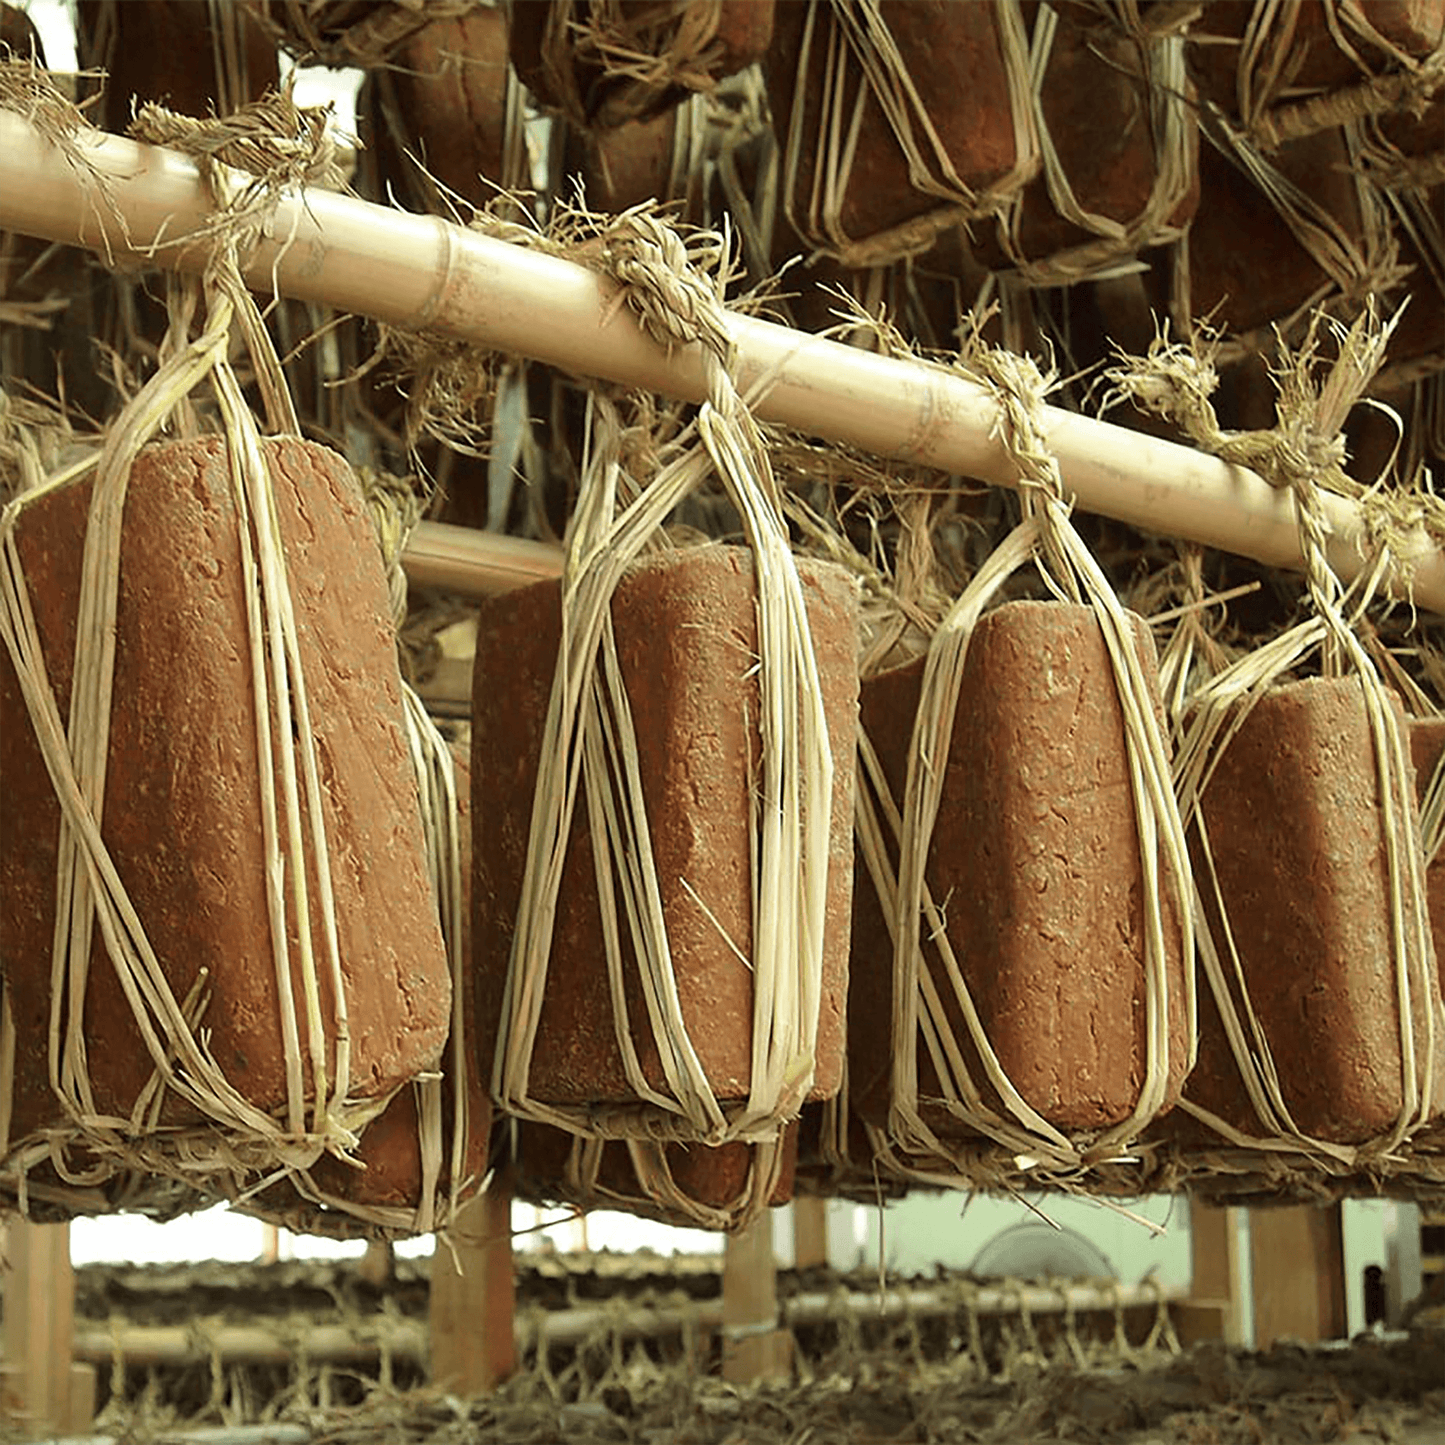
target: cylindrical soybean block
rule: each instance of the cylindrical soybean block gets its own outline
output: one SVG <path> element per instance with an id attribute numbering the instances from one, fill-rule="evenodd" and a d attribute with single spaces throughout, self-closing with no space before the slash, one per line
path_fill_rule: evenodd
<path id="1" fill-rule="evenodd" d="M 756 603 L 750 551 L 713 545 L 655 554 L 632 567 L 612 597 L 611 611 L 622 675 L 630 702 L 646 811 L 681 1013 L 716 1097 L 742 1099 L 750 1088 L 754 993 L 749 957 L 753 946 L 751 824 L 759 756 Z M 519 905 L 541 741 L 560 638 L 560 589 L 545 582 L 482 603 L 473 693 L 473 804 L 483 825 L 475 841 L 474 932 L 484 1069 L 490 1070 Z M 633 1101 L 617 1040 L 585 801 L 580 793 L 562 874 L 530 1082 L 531 1096 L 560 1105 Z M 856 717 L 856 607 L 852 584 L 839 567 L 799 562 L 835 769 L 814 1097 L 837 1091 L 841 1071 L 852 860 L 851 806 Z M 645 1076 L 653 1088 L 666 1088 L 624 916 L 622 920 L 626 1009 Z"/>
<path id="2" fill-rule="evenodd" d="M 1119 1124 L 1134 1111 L 1146 1078 L 1147 1045 L 1145 907 L 1136 805 L 1131 791 L 1123 714 L 1105 642 L 1092 609 L 1060 603 L 1013 602 L 983 616 L 970 639 L 925 878 L 989 1041 L 1010 1081 L 1028 1104 L 1057 1128 L 1092 1129 Z M 864 1116 L 885 1124 L 891 1086 L 892 946 L 873 884 L 864 876 L 856 891 L 850 1022 L 849 1085 Z M 903 800 L 907 752 L 922 681 L 922 660 L 862 685 L 862 721 L 897 800 Z M 1176 886 L 1162 860 L 1160 869 L 1168 1008 L 1164 1109 L 1178 1099 L 1188 1047 Z M 947 1022 L 975 1079 L 984 1083 L 982 1068 L 925 918 L 920 926 L 925 960 L 945 1001 Z M 943 1135 L 969 1132 L 940 1106 L 940 1082 L 920 1038 L 917 1083 L 923 1119 Z M 1134 620 L 1137 653 L 1152 676 L 1155 650 L 1144 623 Z M 985 1085 L 985 1099 L 999 1109 L 998 1093 Z"/>
<path id="3" fill-rule="evenodd" d="M 237 511 L 221 438 L 151 445 L 133 466 L 124 515 L 103 839 L 178 1001 L 203 978 L 210 999 L 194 1030 L 230 1083 L 259 1109 L 278 1114 L 287 1098 L 286 1061 L 266 881 L 256 717 Z M 380 1097 L 436 1063 L 449 1026 L 450 984 L 422 843 L 415 779 L 403 730 L 399 677 L 380 556 L 357 482 L 342 458 L 313 443 L 267 441 L 317 756 L 351 1048 L 350 1095 Z M 69 1127 L 47 1081 L 51 968 L 60 811 L 7 651 L 0 653 L 0 783 L 8 815 L 0 842 L 0 960 L 17 1030 L 10 1145 L 35 1129 Z M 61 719 L 68 710 L 90 486 L 85 482 L 53 491 L 24 510 L 15 536 Z M 98 1111 L 125 1118 L 153 1073 L 151 1060 L 97 928 L 83 1003 L 87 1067 Z M 327 1062 L 334 1071 L 337 1002 L 324 960 L 314 849 L 296 858 L 282 835 L 285 876 L 307 869 Z M 311 1080 L 297 919 L 288 901 L 286 922 L 304 1080 Z M 171 1097 L 161 1115 L 165 1122 L 196 1121 L 196 1110 Z"/>
<path id="4" fill-rule="evenodd" d="M 1202 808 L 1220 891 L 1253 1009 L 1270 1049 L 1285 1103 L 1303 1133 L 1335 1142 L 1360 1143 L 1391 1128 L 1403 1107 L 1401 1016 L 1377 762 L 1360 681 L 1349 677 L 1309 679 L 1280 686 L 1260 699 L 1225 747 L 1203 795 Z M 1247 1133 L 1259 1135 L 1261 1126 L 1244 1088 L 1209 989 L 1201 986 L 1200 1055 L 1185 1096 Z M 1412 952 L 1412 1018 L 1421 1046 L 1430 1011 L 1440 1009 L 1439 979 L 1431 966 L 1428 989 L 1419 988 L 1421 958 Z M 1224 949 L 1209 876 L 1195 864 L 1211 925 Z M 1418 837 L 1413 789 L 1400 824 L 1407 847 Z M 1405 880 L 1404 907 L 1416 907 Z"/>

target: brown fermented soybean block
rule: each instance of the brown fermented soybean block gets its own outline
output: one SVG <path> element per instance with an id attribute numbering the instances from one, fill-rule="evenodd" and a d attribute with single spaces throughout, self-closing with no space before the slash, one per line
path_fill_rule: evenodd
<path id="1" fill-rule="evenodd" d="M 211 438 L 148 447 L 135 464 L 126 505 L 104 837 L 178 999 L 207 968 L 213 998 L 201 1022 L 219 1067 L 248 1100 L 274 1112 L 285 1100 L 285 1071 L 267 910 L 251 679 L 235 517 L 222 441 Z M 352 1043 L 351 1093 L 375 1097 L 434 1064 L 448 1029 L 450 988 L 432 891 L 425 870 L 414 777 L 402 731 L 399 681 L 379 555 L 356 481 L 341 458 L 320 446 L 288 440 L 268 443 L 318 752 Z M 12 1138 L 58 1117 L 46 1083 L 50 964 L 59 813 L 6 652 L 0 652 L 0 768 L 6 820 L 0 844 L 0 946 L 17 1022 L 16 1109 Z M 62 489 L 27 511 L 16 534 L 62 718 L 68 703 L 89 484 Z M 152 1068 L 97 930 L 87 1003 L 90 1074 L 100 1110 L 127 1115 Z M 331 1018 L 331 989 L 322 976 L 323 1015 Z"/>
<path id="2" fill-rule="evenodd" d="M 750 953 L 749 772 L 757 753 L 756 624 L 751 555 L 746 549 L 714 545 L 656 555 L 631 569 L 614 596 L 611 613 L 637 737 L 644 793 L 683 1017 L 717 1097 L 743 1098 L 749 1089 L 753 978 L 721 933 Z M 490 1071 L 520 893 L 540 744 L 561 629 L 558 584 L 542 583 L 483 603 L 474 672 L 473 777 L 475 815 L 487 822 L 475 841 L 474 931 L 483 1069 Z M 583 805 L 579 799 L 560 888 L 544 1001 L 532 1062 L 531 1094 L 564 1105 L 632 1099 L 614 1029 L 591 848 Z M 851 801 L 856 717 L 856 606 L 852 585 L 840 568 L 800 561 L 835 768 L 815 1098 L 835 1093 L 840 1082 L 852 865 Z M 666 1087 L 627 943 L 628 1013 L 646 1076 L 655 1088 Z M 710 920 L 683 883 L 695 889 L 717 922 Z"/>
<path id="3" fill-rule="evenodd" d="M 993 7 L 946 0 L 884 0 L 878 9 L 955 172 L 965 185 L 982 191 L 1006 177 L 1018 161 L 1007 72 Z M 809 7 L 798 3 L 779 6 L 776 38 L 765 65 L 779 146 L 785 148 L 795 105 L 806 106 L 794 199 L 799 224 L 804 224 L 817 178 L 826 58 L 830 45 L 847 46 L 824 6 L 816 10 L 808 73 L 799 87 L 798 67 Z M 946 204 L 944 199 L 913 186 L 906 157 L 886 116 L 871 93 L 866 102 L 841 203 L 839 225 L 847 238 L 861 240 Z M 858 58 L 849 50 L 845 128 L 852 124 L 852 98 L 866 82 Z M 938 167 L 926 138 L 919 143 L 935 175 Z"/>
<path id="4" fill-rule="evenodd" d="M 1391 1127 L 1402 1102 L 1398 1004 L 1375 757 L 1358 680 L 1314 678 L 1284 685 L 1263 697 L 1226 748 L 1203 796 L 1203 810 L 1218 877 L 1251 1000 L 1271 1049 L 1286 1103 L 1301 1131 L 1336 1142 L 1361 1142 Z M 1200 1059 L 1185 1091 L 1189 1098 L 1249 1133 L 1260 1127 L 1246 1096 L 1212 1002 L 1201 1010 Z M 1438 1008 L 1438 984 L 1431 1000 L 1416 1000 L 1417 1038 L 1427 1022 L 1424 1008 Z"/>
<path id="5" fill-rule="evenodd" d="M 934 899 L 944 910 L 950 940 L 998 1060 L 1025 1100 L 1057 1127 L 1083 1129 L 1109 1126 L 1129 1117 L 1143 1083 L 1147 1040 L 1142 889 L 1135 810 L 1128 779 L 1122 714 L 1104 640 L 1089 607 L 1015 601 L 982 617 L 970 642 L 926 876 Z M 886 1079 L 892 960 L 875 898 L 858 908 L 851 997 L 850 1080 L 874 1118 Z M 902 799 L 907 746 L 921 683 L 921 663 L 864 684 L 862 722 L 878 750 L 896 798 Z M 1165 928 L 1170 987 L 1168 1108 L 1178 1098 L 1186 1052 L 1181 950 L 1175 912 L 1166 901 Z M 919 1094 L 937 1097 L 937 1080 L 920 1040 Z M 981 1081 L 960 1010 L 950 1004 L 950 1025 Z M 1152 674 L 1153 645 L 1143 621 L 1135 621 L 1137 648 Z M 948 1128 L 947 1115 L 924 1108 L 934 1127 Z"/>

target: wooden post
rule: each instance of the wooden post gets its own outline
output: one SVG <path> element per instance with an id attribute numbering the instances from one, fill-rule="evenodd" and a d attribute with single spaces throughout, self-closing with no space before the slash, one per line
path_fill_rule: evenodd
<path id="1" fill-rule="evenodd" d="M 462 1395 L 487 1393 L 515 1372 L 517 1363 L 514 1330 L 514 1287 L 511 1232 L 511 1190 L 509 1181 L 496 1174 L 488 1188 L 460 1210 L 451 1234 L 456 1255 L 440 1240 L 433 1256 L 430 1291 L 431 1383 Z"/>
<path id="2" fill-rule="evenodd" d="M 1206 1339 L 1219 1339 L 1232 1346 L 1245 1344 L 1243 1277 L 1239 1234 L 1240 1208 L 1215 1206 L 1196 1199 L 1190 1199 L 1191 1288 L 1188 1299 L 1175 1305 L 1176 1330 L 1185 1345 Z"/>
<path id="3" fill-rule="evenodd" d="M 794 1267 L 799 1270 L 828 1267 L 829 1262 L 828 1237 L 828 1201 L 820 1196 L 797 1195 L 792 1202 L 794 1241 Z"/>
<path id="4" fill-rule="evenodd" d="M 722 1374 L 731 1383 L 746 1383 L 787 1374 L 791 1365 L 791 1336 L 778 1327 L 775 1259 L 773 1253 L 771 1211 L 764 1211 L 746 1230 L 725 1239 L 723 1266 Z"/>
<path id="5" fill-rule="evenodd" d="M 1251 1212 L 1251 1257 L 1256 1347 L 1263 1349 L 1284 1337 L 1309 1342 L 1343 1337 L 1346 1330 L 1346 1299 L 1340 1205 L 1254 1208 Z"/>
<path id="6" fill-rule="evenodd" d="M 3 1354 L 0 1394 L 4 1415 L 35 1435 L 83 1430 L 90 1426 L 94 1405 L 95 1371 L 90 1365 L 73 1370 L 74 1280 L 69 1251 L 69 1225 L 38 1225 L 24 1220 L 11 1220 L 4 1233 L 3 1325 L 0 1329 Z"/>

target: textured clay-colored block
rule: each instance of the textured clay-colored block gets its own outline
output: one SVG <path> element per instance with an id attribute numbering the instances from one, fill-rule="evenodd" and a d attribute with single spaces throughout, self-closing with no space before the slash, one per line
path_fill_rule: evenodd
<path id="1" fill-rule="evenodd" d="M 601 129 L 655 116 L 695 92 L 760 60 L 774 37 L 774 0 L 625 0 L 608 5 L 587 0 L 513 0 L 510 56 L 519 76 L 543 107 L 570 111 L 569 86 L 546 53 L 549 16 L 578 27 L 602 24 L 612 53 L 639 53 L 656 61 L 655 73 L 644 77 L 636 73 L 640 67 L 615 63 L 604 67 L 595 44 L 574 48 L 563 63 L 572 66 L 571 84 L 580 96 L 583 114 L 568 117 L 586 127 Z M 690 57 L 685 71 L 672 71 L 663 63 L 683 36 L 690 49 L 708 26 L 712 32 L 699 53 Z"/>
<path id="2" fill-rule="evenodd" d="M 717 1098 L 739 1099 L 750 1089 L 753 977 L 727 940 L 749 955 L 752 945 L 749 823 L 751 771 L 758 756 L 755 599 L 750 552 L 716 545 L 658 554 L 634 566 L 613 597 L 612 616 L 636 733 L 649 824 L 683 1017 Z M 540 744 L 560 633 L 560 592 L 556 583 L 543 583 L 482 604 L 473 691 L 473 806 L 487 824 L 475 842 L 474 933 L 482 1038 L 495 1038 L 519 900 Z M 532 1060 L 531 1091 L 536 1098 L 570 1105 L 632 1099 L 615 1036 L 590 838 L 580 798 L 563 871 L 541 1020 Z M 837 1092 L 841 1069 L 852 865 L 851 805 L 856 713 L 856 614 L 852 585 L 840 568 L 800 562 L 835 767 L 815 1097 Z M 665 1085 L 629 946 L 624 940 L 627 1008 L 645 1074 L 656 1089 Z M 482 1062 L 490 1078 L 490 1048 Z"/>
<path id="3" fill-rule="evenodd" d="M 679 190 L 685 195 L 689 179 L 675 157 L 675 138 L 683 113 L 674 108 L 661 115 L 596 132 L 573 129 L 567 136 L 564 167 L 568 177 L 581 176 L 588 206 L 605 212 L 618 213 L 652 200 L 663 202 L 677 199 Z"/>
<path id="4" fill-rule="evenodd" d="M 325 1154 L 309 1172 L 318 1191 L 355 1205 L 412 1210 L 419 1208 L 424 1185 L 416 1090 L 407 1087 L 394 1096 L 380 1115 L 367 1126 L 353 1155 L 360 1168 Z M 462 889 L 461 1000 L 465 1049 L 461 1087 L 466 1090 L 468 1126 L 462 1163 L 460 1202 L 478 1192 L 488 1167 L 493 1108 L 476 1060 L 475 972 L 470 965 L 471 806 L 469 760 L 454 744 Z M 347 1236 L 360 1232 L 356 1219 L 339 1206 L 324 1209 L 314 1204 L 284 1179 L 239 1207 L 240 1211 L 283 1222 L 299 1232 Z M 458 1076 L 453 1060 L 453 1041 L 449 1035 L 440 1063 L 442 1076 L 442 1164 L 436 1187 L 438 1199 L 444 1202 L 450 1186 L 452 1135 Z"/>
<path id="5" fill-rule="evenodd" d="M 1270 1046 L 1286 1104 L 1301 1131 L 1336 1142 L 1361 1142 L 1390 1128 L 1403 1099 L 1394 955 L 1375 758 L 1358 680 L 1315 678 L 1280 686 L 1261 700 L 1228 744 L 1203 796 L 1203 810 L 1218 878 L 1252 1003 Z M 1186 1086 L 1186 1096 L 1247 1133 L 1260 1129 L 1238 1073 L 1208 987 L 1201 981 L 1199 1061 Z M 1428 1009 L 1439 1009 L 1438 980 L 1430 998 L 1415 998 L 1417 1038 L 1423 1036 Z M 1202 894 L 1212 894 L 1206 875 L 1200 873 Z"/>
<path id="6" fill-rule="evenodd" d="M 1194 317 L 1211 316 L 1229 331 L 1244 332 L 1290 316 L 1330 279 L 1252 180 L 1210 143 L 1200 145 L 1200 204 L 1190 231 L 1189 255 L 1191 304 Z M 1283 145 L 1269 155 L 1269 163 L 1325 211 L 1355 243 L 1363 241 L 1364 225 L 1346 141 L 1341 131 L 1326 131 Z"/>
<path id="7" fill-rule="evenodd" d="M 1367 75 L 1334 37 L 1325 0 L 1306 0 L 1296 10 L 1289 6 L 1275 7 L 1267 0 L 1254 3 L 1207 4 L 1187 33 L 1187 62 L 1205 97 L 1234 117 L 1238 112 L 1237 78 L 1246 31 L 1261 12 L 1272 10 L 1278 18 L 1267 25 L 1263 33 L 1268 39 L 1258 60 L 1261 68 L 1273 62 L 1281 49 L 1286 57 L 1279 72 L 1289 78 L 1284 103 L 1309 91 L 1332 90 L 1366 80 Z M 1387 44 L 1420 60 L 1440 45 L 1445 28 L 1445 0 L 1371 0 L 1357 9 Z M 1356 7 L 1339 7 L 1341 31 L 1372 74 L 1396 71 L 1399 67 L 1388 54 L 1348 23 L 1348 12 Z M 1328 9 L 1336 9 L 1334 0 L 1328 0 Z"/>
<path id="8" fill-rule="evenodd" d="M 1423 803 L 1427 789 L 1445 757 L 1445 718 L 1413 718 L 1410 722 L 1410 743 L 1412 759 L 1416 774 L 1419 801 Z M 1437 961 L 1442 977 L 1442 989 L 1445 989 L 1445 849 L 1428 864 L 1426 876 L 1426 895 Z"/>
<path id="9" fill-rule="evenodd" d="M 428 209 L 440 210 L 439 197 L 418 170 L 418 161 L 446 190 L 479 207 L 495 198 L 498 185 L 505 184 L 504 169 L 508 50 L 507 11 L 484 6 L 462 15 L 448 15 L 434 20 L 402 42 L 389 66 L 371 72 L 358 110 L 363 119 L 362 139 L 375 157 L 377 193 L 412 198 Z"/>
<path id="10" fill-rule="evenodd" d="M 1163 137 L 1154 133 L 1146 57 L 1136 42 L 1127 36 L 1063 24 L 1056 31 L 1040 96 L 1044 124 L 1074 196 L 1083 210 L 1130 227 L 1144 214 L 1155 188 Z M 1096 233 L 1068 221 L 1056 208 L 1042 174 L 1024 189 L 1016 230 L 1016 244 L 1025 259 L 1039 261 L 1065 249 L 1100 240 Z M 1197 177 L 1171 214 L 1160 218 L 1159 224 L 1182 225 L 1192 218 L 1198 199 Z M 1197 156 L 1197 129 L 1190 119 L 1185 126 L 1189 151 Z M 1001 266 L 1008 262 L 991 248 L 984 257 Z M 1147 234 L 1137 244 L 1151 244 Z M 1121 255 L 1127 243 L 1118 242 Z"/>
<path id="11" fill-rule="evenodd" d="M 993 5 L 957 4 L 952 0 L 882 0 L 879 10 L 957 176 L 974 191 L 983 191 L 1006 178 L 1018 162 L 1009 88 Z M 825 6 L 816 7 L 807 75 L 798 75 L 809 5 L 790 4 L 779 7 L 776 38 L 764 67 L 779 145 L 785 151 L 796 106 L 803 105 L 801 150 L 789 217 L 805 249 L 833 244 L 808 222 L 813 189 L 824 185 L 818 170 L 825 64 L 830 45 L 847 45 Z M 845 237 L 858 242 L 945 205 L 940 196 L 917 189 L 911 181 L 907 159 L 874 96 L 868 96 L 837 221 Z M 857 59 L 850 54 L 845 129 L 852 124 L 852 97 L 867 83 Z"/>
<path id="12" fill-rule="evenodd" d="M 247 1100 L 270 1112 L 285 1101 L 285 1064 L 267 911 L 257 752 L 240 551 L 222 441 L 209 438 L 150 446 L 133 468 L 125 512 L 104 838 L 178 1000 L 205 969 L 212 999 L 200 1022 L 218 1066 Z M 426 875 L 414 777 L 403 733 L 399 678 L 380 557 L 356 480 L 340 457 L 313 443 L 268 441 L 318 755 L 350 1026 L 352 1096 L 374 1098 L 435 1064 L 449 1026 L 450 986 L 432 891 Z M 13 1139 L 62 1119 L 47 1086 L 47 1042 L 59 811 L 7 653 L 0 653 L 0 783 L 6 802 L 0 851 L 0 940 L 17 1030 Z M 80 566 L 89 495 L 88 483 L 61 489 L 26 511 L 16 533 L 53 688 L 63 718 L 70 692 Z M 98 1110 L 125 1117 L 152 1073 L 150 1061 L 97 929 L 85 1005 L 89 1071 Z M 172 1097 L 165 1119 L 193 1118 L 195 1113 Z M 330 1020 L 333 1000 L 323 971 L 320 1007 Z"/>
<path id="13" fill-rule="evenodd" d="M 568 1162 L 575 1146 L 574 1137 L 562 1130 L 528 1121 L 519 1123 L 516 1165 L 517 1196 L 541 1202 L 563 1201 L 584 1208 L 621 1208 L 666 1223 L 696 1227 L 695 1218 L 645 1194 L 632 1153 L 647 1155 L 666 1170 L 678 1191 L 689 1199 L 716 1211 L 739 1206 L 746 1197 L 759 1146 L 737 1141 L 717 1146 L 613 1140 L 603 1145 L 594 1188 L 579 1187 L 568 1179 Z M 782 1134 L 783 1157 L 779 1175 L 766 1203 L 771 1207 L 788 1203 L 793 1196 L 800 1127 L 795 1120 Z"/>
<path id="14" fill-rule="evenodd" d="M 224 6 L 224 32 L 216 25 L 217 13 L 211 6 L 190 0 L 149 0 L 143 4 L 103 0 L 79 0 L 77 33 L 81 66 L 107 71 L 101 99 L 91 118 L 93 125 L 123 134 L 140 105 L 151 100 L 183 115 L 205 119 L 254 100 L 279 85 L 279 61 L 276 47 L 248 5 Z M 226 31 L 240 40 L 238 65 L 226 67 L 224 89 L 214 61 Z M 229 89 L 239 79 L 242 93 Z"/>
<path id="15" fill-rule="evenodd" d="M 944 911 L 950 941 L 999 1061 L 1025 1100 L 1057 1127 L 1086 1130 L 1120 1123 L 1133 1111 L 1143 1081 L 1146 1044 L 1143 912 L 1137 824 L 1128 778 L 1122 714 L 1104 642 L 1091 609 L 1058 603 L 1014 602 L 983 616 L 970 642 L 926 876 L 935 901 Z M 866 1118 L 887 1122 L 893 955 L 875 891 L 865 875 L 855 891 L 854 947 L 851 962 L 849 1080 L 855 1103 Z M 907 750 L 922 679 L 922 660 L 863 684 L 861 725 L 876 747 L 895 798 L 903 797 Z M 1165 903 L 1171 1002 L 1166 1108 L 1178 1098 L 1187 1047 L 1177 914 Z M 961 1127 L 937 1106 L 938 1080 L 920 1040 L 918 1086 L 925 1119 L 942 1132 L 958 1134 Z M 960 1011 L 950 1002 L 949 1021 L 976 1078 L 983 1078 Z M 1152 671 L 1155 653 L 1146 626 L 1135 622 L 1138 653 Z M 945 989 L 942 965 L 927 951 L 925 959 Z"/>

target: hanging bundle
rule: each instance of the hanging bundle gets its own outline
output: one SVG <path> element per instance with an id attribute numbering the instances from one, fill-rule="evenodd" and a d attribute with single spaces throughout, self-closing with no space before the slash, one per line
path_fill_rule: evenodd
<path id="1" fill-rule="evenodd" d="M 212 187 L 230 204 L 212 234 L 217 256 L 205 281 L 179 290 L 161 367 L 112 425 L 99 457 L 15 498 L 0 519 L 4 794 L 26 828 L 6 828 L 0 850 L 4 949 L 0 964 L 0 1189 L 24 1211 L 33 1187 L 71 1209 L 87 1209 L 109 1181 L 154 1179 L 157 1193 L 235 1197 L 272 1171 L 309 1168 L 323 1153 L 344 1154 L 397 1090 L 436 1068 L 451 1020 L 449 980 L 426 859 L 384 578 L 356 478 L 336 455 L 302 440 L 258 311 L 240 283 L 236 253 L 266 210 L 267 181 L 208 165 Z M 274 435 L 263 439 L 227 356 L 236 334 L 246 343 Z M 225 434 L 201 436 L 191 393 L 209 382 Z M 249 155 L 264 154 L 252 116 L 243 130 Z M 274 149 L 296 166 L 296 136 L 284 136 Z M 127 1207 L 148 1207 L 143 1190 L 126 1193 Z"/>
<path id="2" fill-rule="evenodd" d="M 1002 210 L 1040 167 L 1023 12 L 1016 0 L 991 5 L 906 3 L 902 0 L 811 0 L 782 8 L 766 67 L 780 154 L 779 186 L 783 216 L 805 250 L 835 258 L 848 268 L 882 265 L 926 250 L 943 230 Z"/>
<path id="3" fill-rule="evenodd" d="M 474 926 L 482 1036 L 497 1039 L 491 1091 L 507 1112 L 582 1134 L 724 1141 L 773 1139 L 809 1095 L 836 1091 L 841 1057 L 850 863 L 847 816 L 856 698 L 854 599 L 848 579 L 836 569 L 794 564 L 762 436 L 727 373 L 730 351 L 715 274 L 723 255 L 715 237 L 702 237 L 691 251 L 653 215 L 636 211 L 605 222 L 592 246 L 652 331 L 677 343 L 701 342 L 710 376 L 709 398 L 695 418 L 662 447 L 623 448 L 616 406 L 596 393 L 590 400 L 589 450 L 568 538 L 563 579 L 489 601 L 480 618 L 473 692 L 473 807 L 489 824 L 476 846 Z M 661 525 L 691 493 L 716 478 L 739 519 L 747 547 L 669 545 Z"/>
<path id="4" fill-rule="evenodd" d="M 1445 33 L 1440 6 L 1432 4 L 1374 4 L 1361 0 L 1255 0 L 1251 3 L 1205 6 L 1188 30 L 1189 66 L 1203 96 L 1265 152 L 1291 141 L 1368 117 L 1419 107 L 1445 83 Z"/>
<path id="5" fill-rule="evenodd" d="M 1200 956 L 1206 987 L 1201 1005 L 1199 1060 L 1169 1131 L 1180 1143 L 1183 1167 L 1200 1189 L 1221 1192 L 1305 1192 L 1386 1178 L 1408 1158 L 1410 1141 L 1445 1103 L 1439 1042 L 1445 1025 L 1425 894 L 1425 860 L 1406 718 L 1360 638 L 1374 570 L 1354 594 L 1346 594 L 1327 566 L 1319 491 L 1352 489 L 1342 469 L 1341 425 L 1380 364 L 1390 332 L 1368 312 L 1350 328 L 1334 327 L 1339 355 L 1326 370 L 1320 362 L 1325 323 L 1317 314 L 1300 348 L 1285 353 L 1277 372 L 1279 423 L 1271 432 L 1226 435 L 1217 428 L 1205 388 L 1176 408 L 1174 376 L 1194 375 L 1190 353 L 1160 343 L 1153 368 L 1115 377 L 1185 424 L 1196 444 L 1254 468 L 1292 491 L 1307 563 L 1311 616 L 1185 690 L 1178 722 L 1177 791 L 1190 833 L 1202 910 Z M 1408 499 L 1383 493 L 1375 496 L 1382 567 Z"/>
<path id="6" fill-rule="evenodd" d="M 478 7 L 478 0 L 248 0 L 248 4 L 279 45 L 302 63 L 369 70 L 384 63 L 415 33 L 440 19 L 464 16 Z"/>
<path id="7" fill-rule="evenodd" d="M 1045 4 L 1036 10 L 1027 65 L 1040 148 L 1041 174 L 1008 201 L 996 223 L 996 241 L 981 227 L 980 256 L 995 269 L 1012 268 L 1027 284 L 1052 286 L 1075 283 L 1133 262 L 1143 249 L 1175 243 L 1194 214 L 1198 199 L 1198 133 L 1195 102 L 1185 74 L 1183 37 L 1153 34 L 1143 26 L 1081 25 Z"/>
<path id="8" fill-rule="evenodd" d="M 543 106 L 559 112 L 573 127 L 602 130 L 654 117 L 693 94 L 710 92 L 719 80 L 757 62 L 770 47 L 774 24 L 774 0 L 550 0 L 513 7 L 511 54 L 521 80 Z"/>
<path id="9" fill-rule="evenodd" d="M 1039 431 L 1044 384 L 1032 362 L 992 350 L 964 364 L 1000 398 L 1003 432 L 1019 466 L 1025 515 L 944 612 L 914 611 L 928 638 L 925 655 L 902 667 L 864 674 L 856 825 L 863 870 L 856 889 L 850 993 L 849 1081 L 854 1109 L 888 1135 L 887 1170 L 916 1182 L 1008 1186 L 1032 1180 L 1070 1188 L 1138 1188 L 1132 1151 L 1145 1128 L 1175 1103 L 1191 1060 L 1194 1031 L 1192 921 L 1187 850 L 1173 795 L 1150 637 L 1141 620 L 1125 612 L 1070 522 L 1056 467 Z M 1054 601 L 997 601 L 1013 574 L 1037 563 Z"/>

